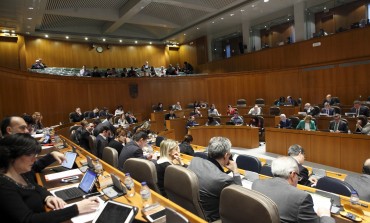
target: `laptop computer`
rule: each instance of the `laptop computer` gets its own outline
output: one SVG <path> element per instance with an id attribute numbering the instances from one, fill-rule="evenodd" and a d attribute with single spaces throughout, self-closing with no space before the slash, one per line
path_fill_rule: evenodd
<path id="1" fill-rule="evenodd" d="M 65 201 L 71 200 L 76 198 L 80 198 L 87 194 L 91 192 L 94 186 L 96 181 L 97 175 L 94 171 L 88 170 L 87 170 L 82 179 L 78 187 L 73 187 L 56 191 L 54 193 L 55 196 L 59 197 Z"/>
<path id="2" fill-rule="evenodd" d="M 73 167 L 74 166 L 77 155 L 77 153 L 70 152 L 66 152 L 65 154 L 66 160 L 63 161 L 61 165 L 62 166 L 55 167 L 51 169 L 56 172 L 60 172 L 68 170 L 71 170 Z"/>

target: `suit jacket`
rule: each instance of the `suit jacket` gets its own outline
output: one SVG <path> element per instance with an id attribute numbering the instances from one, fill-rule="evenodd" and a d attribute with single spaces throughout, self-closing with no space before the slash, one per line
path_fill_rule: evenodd
<path id="1" fill-rule="evenodd" d="M 130 141 L 132 142 L 127 143 L 125 147 L 121 150 L 121 152 L 119 156 L 118 165 L 118 170 L 119 168 L 122 172 L 123 170 L 123 165 L 126 160 L 130 158 L 144 158 L 143 150 L 139 146 L 135 141 Z"/>
<path id="2" fill-rule="evenodd" d="M 297 129 L 299 129 L 304 130 L 305 128 L 305 121 L 303 120 L 301 120 L 298 124 L 296 128 Z M 310 130 L 312 131 L 316 131 L 316 127 L 315 122 L 311 120 L 310 125 Z"/>
<path id="3" fill-rule="evenodd" d="M 280 128 L 291 128 L 292 127 L 292 123 L 290 119 L 286 119 L 286 121 L 285 122 L 281 121 L 280 120 L 279 126 L 280 124 Z"/>
<path id="4" fill-rule="evenodd" d="M 348 124 L 345 122 L 341 120 L 340 120 L 338 124 L 337 130 L 338 130 L 343 133 L 347 133 L 348 131 Z M 329 130 L 333 130 L 334 132 L 335 125 L 335 121 L 333 120 L 334 121 L 330 121 L 329 128 Z"/>
<path id="5" fill-rule="evenodd" d="M 328 109 L 324 108 L 321 110 L 321 113 L 324 113 L 330 115 L 328 116 L 333 116 L 335 112 L 336 111 L 332 108 L 331 107 L 328 112 Z"/>
<path id="6" fill-rule="evenodd" d="M 191 170 L 197 175 L 199 183 L 199 188 L 200 202 L 205 214 L 207 221 L 214 221 L 220 219 L 219 210 L 220 196 L 222 189 L 232 184 L 242 185 L 241 181 L 241 177 L 239 175 L 232 177 L 225 173 L 220 165 L 217 161 L 213 160 L 209 160 L 197 157 L 194 157 L 188 167 Z"/>
<path id="7" fill-rule="evenodd" d="M 367 117 L 369 117 L 370 115 L 369 108 L 364 106 L 361 106 L 359 110 L 359 115 L 363 115 Z M 357 112 L 355 107 L 352 107 L 350 111 L 352 113 L 356 113 L 356 117 L 357 116 Z"/>
<path id="8" fill-rule="evenodd" d="M 103 151 L 106 146 L 108 146 L 108 138 L 106 139 L 104 139 L 102 135 L 99 134 L 96 138 L 97 146 L 97 154 L 95 154 L 93 155 L 97 155 L 97 157 L 101 159 L 102 157 Z"/>
<path id="9" fill-rule="evenodd" d="M 308 169 L 296 161 L 299 169 L 299 173 L 302 178 L 302 180 L 298 182 L 298 184 L 307 186 L 311 186 L 311 182 L 309 180 L 309 173 Z"/>
<path id="10" fill-rule="evenodd" d="M 347 176 L 344 181 L 348 183 L 358 192 L 360 199 L 365 201 L 370 202 L 370 186 L 369 188 L 370 182 L 370 175 L 365 174 L 361 174 L 363 175 L 357 176 L 347 175 Z"/>
<path id="11" fill-rule="evenodd" d="M 78 122 L 82 121 L 84 117 L 83 114 L 79 115 L 78 113 L 74 112 L 73 112 L 70 117 L 71 121 L 74 122 Z"/>
<path id="12" fill-rule="evenodd" d="M 168 120 L 177 118 L 176 114 L 172 114 L 172 115 L 169 113 L 165 115 L 165 120 Z"/>
<path id="13" fill-rule="evenodd" d="M 257 180 L 252 184 L 252 189 L 262 193 L 266 195 L 276 203 L 279 212 L 280 220 L 283 223 L 304 222 L 317 223 L 321 222 L 326 223 L 333 223 L 336 221 L 330 217 L 319 217 L 315 212 L 313 208 L 313 201 L 311 195 L 304 191 L 298 189 L 288 184 L 287 180 L 277 177 L 271 179 Z"/>

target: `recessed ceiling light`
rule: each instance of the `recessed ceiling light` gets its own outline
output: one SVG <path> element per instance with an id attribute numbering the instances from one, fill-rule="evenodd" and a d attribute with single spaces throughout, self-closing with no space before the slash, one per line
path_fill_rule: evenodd
<path id="1" fill-rule="evenodd" d="M 186 34 L 187 33 L 184 33 L 184 37 Z"/>
<path id="2" fill-rule="evenodd" d="M 265 3 L 270 1 L 268 0 L 264 0 Z"/>
<path id="3" fill-rule="evenodd" d="M 212 21 L 213 24 L 216 22 Z"/>
<path id="4" fill-rule="evenodd" d="M 252 8 L 256 7 L 254 6 L 256 5 L 252 5 Z"/>
<path id="5" fill-rule="evenodd" d="M 85 40 L 88 40 L 88 37 L 85 37 Z"/>
<path id="6" fill-rule="evenodd" d="M 221 19 L 222 20 L 224 20 L 223 16 Z"/>
<path id="7" fill-rule="evenodd" d="M 136 44 L 139 42 L 136 40 L 135 43 Z"/>
<path id="8" fill-rule="evenodd" d="M 69 39 L 69 36 L 66 36 L 66 39 Z"/>
<path id="9" fill-rule="evenodd" d="M 119 42 L 122 43 L 122 40 L 120 38 Z"/>
<path id="10" fill-rule="evenodd" d="M 288 17 L 287 21 L 291 20 L 289 19 Z"/>
<path id="11" fill-rule="evenodd" d="M 199 30 L 201 28 L 198 27 L 195 29 Z"/>
<path id="12" fill-rule="evenodd" d="M 9 30 L 3 29 L 2 32 L 7 33 L 9 32 Z"/>
<path id="13" fill-rule="evenodd" d="M 26 19 L 31 20 L 33 19 L 30 17 Z"/>
<path id="14" fill-rule="evenodd" d="M 230 16 L 234 16 L 234 14 L 230 14 Z"/>
<path id="15" fill-rule="evenodd" d="M 324 10 L 326 10 L 326 6 L 325 5 Z"/>
<path id="16" fill-rule="evenodd" d="M 101 40 L 104 42 L 107 40 L 104 38 Z"/>
<path id="17" fill-rule="evenodd" d="M 243 12 L 246 10 L 242 9 L 239 11 Z"/>
<path id="18" fill-rule="evenodd" d="M 31 32 L 26 32 L 27 35 L 31 34 L 29 33 Z"/>
<path id="19" fill-rule="evenodd" d="M 45 36 L 45 38 L 48 38 L 49 37 L 46 33 Z"/>
<path id="20" fill-rule="evenodd" d="M 153 42 L 149 42 L 150 46 L 152 43 Z"/>
<path id="21" fill-rule="evenodd" d="M 30 10 L 31 10 L 35 9 L 32 7 L 27 8 Z"/>
<path id="22" fill-rule="evenodd" d="M 15 33 L 15 30 L 10 31 L 13 33 Z"/>

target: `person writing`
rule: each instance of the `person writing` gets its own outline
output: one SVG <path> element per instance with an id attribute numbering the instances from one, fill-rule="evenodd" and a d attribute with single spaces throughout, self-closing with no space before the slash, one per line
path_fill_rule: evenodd
<path id="1" fill-rule="evenodd" d="M 0 140 L 0 198 L 2 202 L 0 202 L 0 214 L 3 219 L 8 219 L 8 222 L 46 223 L 53 223 L 66 221 L 78 215 L 95 211 L 100 206 L 96 196 L 81 201 L 68 207 L 65 207 L 66 203 L 62 199 L 55 197 L 45 188 L 36 183 L 32 170 L 32 166 L 41 150 L 41 146 L 33 137 L 26 133 L 16 133 L 18 134 L 9 135 Z M 45 205 L 49 208 L 54 210 L 47 212 L 45 210 Z"/>
<path id="2" fill-rule="evenodd" d="M 296 128 L 297 129 L 311 131 L 316 131 L 316 127 L 315 122 L 312 120 L 312 116 L 311 115 L 307 115 L 304 119 L 305 120 L 301 120 L 298 124 Z"/>

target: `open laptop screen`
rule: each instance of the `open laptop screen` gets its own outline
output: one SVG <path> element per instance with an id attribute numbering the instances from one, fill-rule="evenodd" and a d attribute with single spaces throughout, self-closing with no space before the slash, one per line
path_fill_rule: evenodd
<path id="1" fill-rule="evenodd" d="M 73 169 L 72 168 L 75 162 L 76 156 L 77 158 L 77 153 L 70 152 L 66 152 L 65 154 L 66 160 L 63 161 L 61 165 L 62 166 L 69 169 Z"/>
<path id="2" fill-rule="evenodd" d="M 85 193 L 89 193 L 90 191 L 93 187 L 95 183 L 97 175 L 96 173 L 90 170 L 87 170 L 84 176 L 79 185 L 79 188 L 85 192 Z"/>

